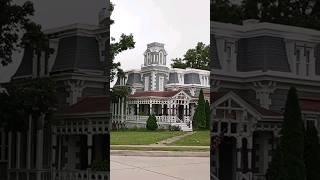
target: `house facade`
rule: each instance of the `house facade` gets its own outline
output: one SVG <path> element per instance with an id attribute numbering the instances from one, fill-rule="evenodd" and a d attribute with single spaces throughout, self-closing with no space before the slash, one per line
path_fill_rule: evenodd
<path id="1" fill-rule="evenodd" d="M 216 177 L 223 180 L 264 180 L 271 158 L 272 153 L 280 136 L 280 132 L 287 92 L 291 86 L 297 87 L 304 122 L 306 126 L 315 125 L 319 130 L 320 112 L 320 32 L 315 30 L 290 26 L 268 23 L 261 23 L 256 20 L 247 20 L 238 25 L 211 21 L 211 47 L 210 52 L 212 60 L 211 69 L 211 105 L 213 109 L 213 122 L 211 132 L 212 143 L 211 162 L 211 178 Z"/>
<path id="2" fill-rule="evenodd" d="M 106 78 L 105 60 L 107 55 L 105 49 L 109 42 L 109 29 L 110 15 L 109 6 L 99 13 L 99 25 L 76 24 L 50 29 L 44 32 L 49 38 L 50 47 L 54 49 L 54 53 L 49 56 L 44 52 L 38 57 L 30 48 L 25 48 L 21 63 L 9 83 L 4 83 L 3 88 L 12 84 L 26 83 L 39 78 L 50 78 L 56 83 L 58 104 L 55 111 L 50 117 L 45 112 L 38 116 L 30 115 L 24 119 L 27 125 L 26 130 L 20 131 L 6 131 L 0 124 L 0 180 L 69 180 L 73 179 L 82 180 L 109 180 L 109 136 L 110 122 L 109 98 L 106 91 L 110 85 Z M 104 162 L 104 170 L 95 169 L 95 164 Z"/>
<path id="3" fill-rule="evenodd" d="M 205 98 L 209 101 L 209 92 L 210 87 L 209 83 L 210 79 L 210 71 L 189 68 L 183 69 L 167 67 L 167 53 L 162 43 L 155 42 L 147 44 L 147 48 L 143 54 L 144 62 L 139 70 L 134 70 L 126 71 L 124 77 L 118 78 L 114 88 L 126 86 L 130 88 L 130 94 L 126 97 L 120 98 L 112 104 L 112 116 L 113 128 L 129 127 L 145 127 L 149 114 L 155 114 L 157 119 L 158 125 L 163 128 L 170 126 L 168 125 L 178 126 L 185 131 L 192 131 L 192 119 L 198 99 L 200 89 L 204 91 Z"/>

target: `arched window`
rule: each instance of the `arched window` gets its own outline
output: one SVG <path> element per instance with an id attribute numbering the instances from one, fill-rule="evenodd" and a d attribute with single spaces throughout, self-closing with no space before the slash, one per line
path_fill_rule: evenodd
<path id="1" fill-rule="evenodd" d="M 150 53 L 148 52 L 147 54 L 148 64 L 150 64 Z"/>

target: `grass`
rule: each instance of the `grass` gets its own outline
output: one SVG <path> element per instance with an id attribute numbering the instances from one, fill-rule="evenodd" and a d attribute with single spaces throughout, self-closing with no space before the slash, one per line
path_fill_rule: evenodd
<path id="1" fill-rule="evenodd" d="M 187 136 L 177 141 L 170 145 L 185 146 L 210 146 L 210 132 L 208 131 L 196 131 L 195 133 L 189 136 Z"/>
<path id="2" fill-rule="evenodd" d="M 126 150 L 143 151 L 177 151 L 194 152 L 206 152 L 210 151 L 210 150 L 209 146 L 208 148 L 202 147 L 204 148 L 199 148 L 181 147 L 172 147 L 168 146 L 152 147 L 127 147 L 115 146 L 111 146 L 111 150 Z"/>
<path id="3" fill-rule="evenodd" d="M 111 141 L 111 145 L 144 145 L 153 144 L 160 141 L 176 136 L 184 134 L 182 133 L 184 132 L 174 131 L 144 131 L 141 130 L 137 131 L 112 131 L 110 137 Z"/>

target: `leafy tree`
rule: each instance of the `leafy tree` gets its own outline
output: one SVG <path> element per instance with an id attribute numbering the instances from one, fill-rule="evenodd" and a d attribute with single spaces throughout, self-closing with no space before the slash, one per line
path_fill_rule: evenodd
<path id="1" fill-rule="evenodd" d="M 158 129 L 158 125 L 157 123 L 156 116 L 153 114 L 149 116 L 147 121 L 146 124 L 146 128 L 149 130 L 154 131 Z"/>
<path id="2" fill-rule="evenodd" d="M 242 20 L 253 18 L 260 20 L 262 22 L 268 22 L 295 26 L 304 27 L 315 29 L 320 29 L 320 1 L 316 0 L 244 0 L 239 4 L 232 3 L 228 0 L 213 0 L 211 5 L 212 7 L 211 20 L 229 23 L 238 24 L 242 24 Z"/>
<path id="3" fill-rule="evenodd" d="M 272 165 L 269 170 L 269 176 L 271 177 L 273 176 L 275 180 L 280 179 L 286 180 L 290 179 L 295 180 L 304 180 L 306 176 L 305 175 L 304 152 L 304 125 L 302 120 L 300 107 L 296 90 L 293 86 L 288 93 L 287 98 L 284 115 L 284 119 L 282 125 L 280 143 L 276 153 L 277 158 L 273 158 Z M 279 162 L 273 162 L 277 160 Z"/>
<path id="4" fill-rule="evenodd" d="M 199 95 L 198 105 L 197 105 L 194 116 L 193 117 L 193 123 L 194 129 L 207 129 L 207 122 L 206 124 L 207 118 L 205 105 L 205 101 L 202 89 L 201 88 Z"/>
<path id="5" fill-rule="evenodd" d="M 318 133 L 315 127 L 313 126 L 308 126 L 306 131 L 305 142 L 305 152 L 304 159 L 305 157 L 306 175 L 306 180 L 316 180 L 320 179 L 320 168 L 319 164 L 320 160 L 320 147 Z"/>
<path id="6" fill-rule="evenodd" d="M 56 99 L 56 95 L 55 82 L 48 78 L 42 78 L 40 79 L 35 79 L 29 82 L 22 84 L 14 84 L 8 85 L 7 89 L 8 93 L 1 93 L 0 96 L 1 105 L 0 106 L 0 124 L 3 123 L 7 130 L 16 131 L 23 131 L 26 127 L 26 119 L 31 114 L 36 120 L 43 113 L 49 113 L 53 111 L 57 102 Z"/>
<path id="7" fill-rule="evenodd" d="M 206 121 L 206 129 L 210 129 L 211 119 L 211 110 L 209 101 L 206 100 L 205 107 Z"/>
<path id="8" fill-rule="evenodd" d="M 274 150 L 272 154 L 272 159 L 270 164 L 269 165 L 266 175 L 266 179 L 269 180 L 283 180 L 281 176 L 282 165 L 282 161 L 280 161 L 281 156 L 280 151 L 278 148 Z"/>
<path id="9" fill-rule="evenodd" d="M 200 42 L 198 42 L 195 48 L 191 49 L 190 49 L 184 54 L 184 58 L 183 59 L 179 58 L 173 59 L 173 64 L 170 65 L 174 68 L 184 68 L 188 67 L 198 69 L 209 70 L 209 45 L 205 45 L 204 43 Z"/>
<path id="10" fill-rule="evenodd" d="M 0 61 L 3 66 L 7 65 L 12 62 L 12 57 L 13 51 L 16 51 L 21 45 L 21 37 L 19 37 L 19 34 L 28 28 L 28 27 L 31 22 L 29 18 L 34 14 L 34 10 L 32 2 L 26 1 L 23 5 L 19 5 L 15 4 L 12 0 L 1 0 L 0 11 Z"/>
<path id="11" fill-rule="evenodd" d="M 257 19 L 259 14 L 258 5 L 258 0 L 244 0 L 242 1 L 243 13 L 244 19 Z"/>

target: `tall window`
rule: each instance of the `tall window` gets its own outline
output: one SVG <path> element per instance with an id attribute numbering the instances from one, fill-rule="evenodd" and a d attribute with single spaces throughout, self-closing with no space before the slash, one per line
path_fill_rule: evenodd
<path id="1" fill-rule="evenodd" d="M 144 88 L 145 91 L 149 91 L 149 77 L 145 77 L 144 82 L 145 87 Z"/>
<path id="2" fill-rule="evenodd" d="M 163 64 L 163 57 L 162 52 L 159 53 L 160 59 L 160 64 Z"/>
<path id="3" fill-rule="evenodd" d="M 310 62 L 310 51 L 308 50 L 306 50 L 306 76 L 309 76 L 310 72 L 309 74 L 309 68 L 310 64 L 309 66 Z"/>
<path id="4" fill-rule="evenodd" d="M 151 58 L 150 53 L 147 53 L 148 64 L 150 64 L 151 59 L 150 56 Z"/>
<path id="5" fill-rule="evenodd" d="M 164 77 L 160 77 L 159 80 L 159 91 L 164 91 Z"/>
<path id="6" fill-rule="evenodd" d="M 231 67 L 231 48 L 232 47 L 228 46 L 226 48 L 226 53 L 227 59 L 226 57 L 227 67 L 227 71 L 230 71 Z"/>
<path id="7" fill-rule="evenodd" d="M 296 65 L 295 63 L 296 67 L 296 74 L 299 75 L 300 73 L 300 51 L 298 48 L 296 51 Z"/>

